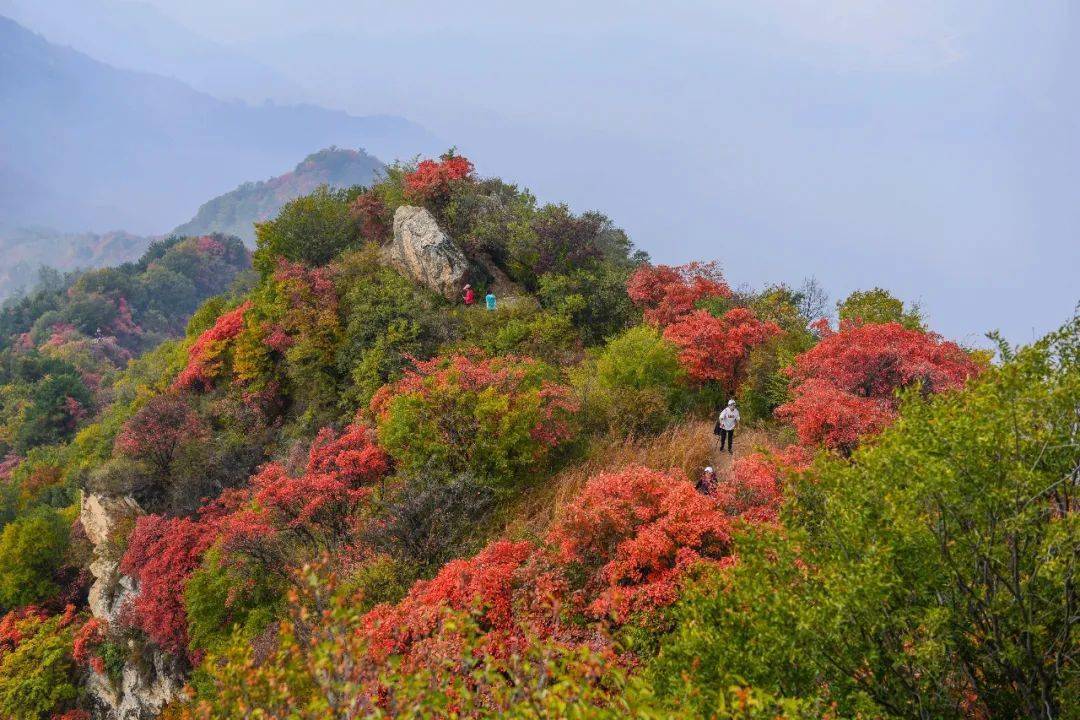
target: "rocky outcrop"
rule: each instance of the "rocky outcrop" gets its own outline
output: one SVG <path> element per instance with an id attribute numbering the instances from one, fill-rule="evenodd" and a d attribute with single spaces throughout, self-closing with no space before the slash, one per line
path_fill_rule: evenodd
<path id="1" fill-rule="evenodd" d="M 158 716 L 166 704 L 179 696 L 184 686 L 184 673 L 179 661 L 151 646 L 146 646 L 128 638 L 131 659 L 125 663 L 119 678 L 113 679 L 92 671 L 87 679 L 86 688 L 94 710 L 94 717 L 100 720 L 149 720 Z M 136 580 L 120 573 L 118 541 L 130 528 L 143 511 L 135 500 L 129 497 L 113 497 L 86 492 L 82 499 L 80 520 L 94 549 L 94 557 L 89 569 L 95 579 L 89 592 L 88 604 L 92 615 L 117 628 L 123 606 L 138 593 Z"/>
<path id="2" fill-rule="evenodd" d="M 90 565 L 90 570 L 94 580 L 89 592 L 88 603 L 93 615 L 112 624 L 116 620 L 122 606 L 135 592 L 134 581 L 120 574 L 115 546 L 118 529 L 128 529 L 143 511 L 134 500 L 128 497 L 113 498 L 86 492 L 82 500 L 80 520 L 94 549 L 94 558 Z"/>
<path id="3" fill-rule="evenodd" d="M 426 208 L 411 206 L 401 206 L 395 212 L 393 226 L 393 238 L 382 250 L 384 259 L 407 277 L 448 299 L 455 299 L 460 295 L 463 284 L 471 281 L 473 269 L 465 254 L 439 226 L 435 218 Z"/>
<path id="4" fill-rule="evenodd" d="M 181 697 L 183 690 L 183 672 L 175 659 L 155 649 L 143 648 L 137 662 L 126 662 L 118 682 L 92 671 L 86 686 L 93 705 L 94 717 L 104 720 L 152 720 L 158 717 L 167 704 Z M 133 652 L 140 652 L 131 640 Z"/>

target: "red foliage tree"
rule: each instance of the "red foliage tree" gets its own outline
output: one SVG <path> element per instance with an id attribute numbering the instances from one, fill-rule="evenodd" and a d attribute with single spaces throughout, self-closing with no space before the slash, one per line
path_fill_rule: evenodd
<path id="1" fill-rule="evenodd" d="M 896 415 L 888 399 L 859 397 L 821 378 L 802 382 L 795 390 L 793 399 L 777 408 L 775 412 L 777 418 L 790 422 L 795 429 L 800 443 L 807 446 L 819 443 L 845 453 L 852 451 L 858 444 L 861 436 L 876 434 L 890 424 Z"/>
<path id="2" fill-rule="evenodd" d="M 680 266 L 650 265 L 639 268 L 628 280 L 627 291 L 632 302 L 643 309 L 646 321 L 656 326 L 664 327 L 693 311 L 699 301 L 711 298 L 731 298 L 732 292 L 721 272 L 718 264 L 714 262 L 706 263 L 694 262 Z"/>
<path id="3" fill-rule="evenodd" d="M 61 714 L 52 716 L 51 720 L 91 720 L 91 716 L 87 711 L 80 709 L 71 709 Z"/>
<path id="4" fill-rule="evenodd" d="M 380 243 L 390 235 L 391 223 L 387 206 L 378 196 L 371 192 L 367 192 L 357 196 L 350 207 L 350 215 L 359 223 L 361 235 L 368 241 Z"/>
<path id="5" fill-rule="evenodd" d="M 128 547 L 120 563 L 120 571 L 138 580 L 139 592 L 133 601 L 127 619 L 131 625 L 141 630 L 162 648 L 179 656 L 186 654 L 188 643 L 186 612 L 183 605 L 183 590 L 188 577 L 198 566 L 204 553 L 214 542 L 213 523 L 201 523 L 191 518 L 168 518 L 156 515 L 147 515 L 139 518 L 129 538 Z"/>
<path id="6" fill-rule="evenodd" d="M 106 623 L 98 618 L 91 618 L 75 631 L 73 638 L 73 647 L 72 656 L 77 663 L 85 667 L 90 667 L 99 674 L 104 674 L 106 671 L 103 659 L 98 654 L 98 650 L 106 638 Z"/>
<path id="7" fill-rule="evenodd" d="M 229 490 L 202 508 L 196 517 L 168 518 L 156 515 L 141 516 L 129 538 L 128 548 L 120 564 L 121 571 L 139 581 L 139 592 L 131 606 L 127 621 L 169 652 L 182 656 L 187 647 L 187 620 L 182 598 L 186 582 L 201 562 L 204 553 L 217 542 L 230 551 L 242 553 L 264 563 L 266 572 L 284 572 L 278 550 L 302 541 L 324 546 L 338 542 L 352 530 L 357 512 L 370 495 L 370 486 L 385 476 L 389 468 L 388 456 L 374 443 L 372 430 L 360 425 L 351 425 L 339 436 L 328 430 L 322 431 L 311 446 L 306 471 L 298 477 L 290 476 L 280 464 L 269 463 L 253 478 L 249 488 Z"/>
<path id="8" fill-rule="evenodd" d="M 292 532 L 311 542 L 331 544 L 347 535 L 351 529 L 357 512 L 370 496 L 372 485 L 385 476 L 389 469 L 389 457 L 375 443 L 372 431 L 363 425 L 350 425 L 339 437 L 327 429 L 321 431 L 311 446 L 306 471 L 298 477 L 290 476 L 279 463 L 269 463 L 253 478 L 249 489 L 250 503 L 240 496 L 218 502 L 218 508 L 231 503 L 236 508 L 226 513 L 217 512 L 220 533 L 227 545 L 234 548 L 245 547 L 250 551 L 261 540 L 281 532 Z"/>
<path id="9" fill-rule="evenodd" d="M 917 384 L 927 394 L 958 388 L 981 371 L 981 367 L 959 346 L 932 333 L 906 328 L 898 323 L 874 324 L 844 323 L 838 333 L 825 330 L 821 342 L 798 357 L 788 372 L 792 379 L 792 400 L 776 409 L 777 417 L 791 421 L 803 444 L 824 443 L 827 447 L 848 451 L 854 448 L 860 435 L 876 432 L 888 424 L 895 415 L 898 390 Z"/>
<path id="10" fill-rule="evenodd" d="M 395 605 L 379 605 L 364 617 L 364 629 L 371 643 L 371 651 L 376 659 L 383 659 L 392 654 L 422 654 L 421 647 L 430 643 L 440 628 L 446 610 L 477 611 L 484 629 L 490 633 L 487 644 L 492 651 L 507 652 L 516 633 L 518 620 L 514 612 L 514 595 L 519 583 L 519 572 L 536 549 L 531 543 L 500 540 L 491 544 L 473 558 L 450 561 L 432 580 L 417 582 L 404 600 Z"/>
<path id="11" fill-rule="evenodd" d="M 420 162 L 415 170 L 405 175 L 404 182 L 406 198 L 416 201 L 433 201 L 447 198 L 454 183 L 471 179 L 474 168 L 473 164 L 465 157 L 449 153 L 442 156 L 439 161 L 427 160 Z"/>
<path id="12" fill-rule="evenodd" d="M 811 457 L 806 449 L 796 444 L 775 453 L 756 452 L 739 458 L 735 461 L 729 477 L 720 481 L 713 497 L 727 515 L 755 523 L 776 521 L 783 501 L 783 479 L 786 473 L 803 471 L 808 468 Z"/>
<path id="13" fill-rule="evenodd" d="M 14 609 L 6 613 L 0 620 L 0 660 L 7 653 L 13 651 L 19 646 L 26 635 L 27 625 L 35 622 L 42 622 L 47 619 L 47 615 L 41 608 L 32 605 Z"/>
<path id="14" fill-rule="evenodd" d="M 209 390 L 223 365 L 225 351 L 229 343 L 240 333 L 244 326 L 244 316 L 253 305 L 249 300 L 236 308 L 221 315 L 210 329 L 201 334 L 189 349 L 187 366 L 180 373 L 174 383 L 174 388 L 182 391 L 195 390 Z"/>
<path id="15" fill-rule="evenodd" d="M 728 520 L 710 499 L 697 492 L 685 478 L 639 467 L 593 476 L 548 536 L 561 563 L 582 566 L 588 570 L 588 577 L 577 598 L 579 604 L 594 617 L 612 616 L 616 621 L 624 621 L 632 612 L 652 609 L 669 604 L 676 599 L 679 579 L 690 566 L 703 561 L 717 562 L 728 553 L 730 533 Z"/>
<path id="16" fill-rule="evenodd" d="M 161 476 L 167 476 L 183 447 L 189 443 L 206 441 L 210 429 L 184 398 L 173 395 L 160 395 L 151 399 L 126 422 L 117 436 L 114 445 L 117 453 L 149 463 Z"/>
<path id="17" fill-rule="evenodd" d="M 782 332 L 774 322 L 763 322 L 748 308 L 734 308 L 718 318 L 706 311 L 700 310 L 684 315 L 665 328 L 663 337 L 678 347 L 680 363 L 691 378 L 700 381 L 718 381 L 730 393 L 735 393 L 744 378 L 744 369 L 751 349 Z"/>
<path id="18" fill-rule="evenodd" d="M 496 541 L 472 558 L 450 562 L 430 581 L 418 582 L 399 604 L 378 606 L 365 616 L 364 629 L 376 661 L 391 655 L 403 655 L 407 663 L 423 664 L 428 657 L 453 652 L 456 637 L 443 626 L 448 611 L 472 611 L 480 621 L 485 651 L 504 657 L 534 637 L 547 637 L 569 644 L 604 645 L 601 634 L 563 618 L 581 614 L 603 622 L 621 623 L 637 611 L 647 614 L 676 600 L 681 579 L 689 568 L 700 563 L 724 564 L 729 561 L 729 520 L 714 501 L 696 492 L 686 479 L 642 468 L 631 468 L 594 477 L 549 533 L 547 550 L 526 542 Z"/>

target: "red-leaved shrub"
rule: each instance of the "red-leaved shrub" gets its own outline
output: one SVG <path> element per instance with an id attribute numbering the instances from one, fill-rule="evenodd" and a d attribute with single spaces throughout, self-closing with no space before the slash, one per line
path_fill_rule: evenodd
<path id="1" fill-rule="evenodd" d="M 714 262 L 706 263 L 694 262 L 674 267 L 665 265 L 646 265 L 637 269 L 629 279 L 627 285 L 627 292 L 634 304 L 643 309 L 646 321 L 655 326 L 665 327 L 694 310 L 698 301 L 713 298 L 731 298 L 732 291 L 724 279 L 718 264 Z"/>
<path id="2" fill-rule="evenodd" d="M 706 311 L 700 310 L 684 315 L 665 328 L 663 337 L 678 347 L 680 364 L 691 378 L 700 381 L 718 381 L 729 394 L 736 393 L 745 375 L 745 366 L 752 349 L 782 332 L 774 322 L 763 322 L 748 308 L 734 308 L 718 318 Z"/>
<path id="3" fill-rule="evenodd" d="M 147 515 L 139 518 L 129 538 L 128 547 L 120 563 L 121 572 L 137 579 L 140 589 L 131 606 L 128 621 L 164 649 L 179 656 L 185 655 L 188 644 L 186 612 L 183 603 L 183 589 L 190 574 L 198 567 L 203 553 L 214 543 L 214 528 L 212 524 L 202 523 L 192 518 L 169 518 L 157 515 Z"/>
<path id="4" fill-rule="evenodd" d="M 466 157 L 448 154 L 441 157 L 439 161 L 429 160 L 421 161 L 415 170 L 404 176 L 405 194 L 411 201 L 428 201 L 442 199 L 447 197 L 454 183 L 472 178 L 474 166 Z"/>
<path id="5" fill-rule="evenodd" d="M 808 468 L 811 457 L 806 449 L 798 445 L 793 445 L 774 453 L 755 452 L 736 459 L 729 477 L 720 479 L 713 497 L 727 515 L 753 523 L 776 522 L 783 499 L 783 480 L 785 473 L 800 472 Z"/>
<path id="6" fill-rule="evenodd" d="M 982 368 L 963 349 L 933 333 L 907 328 L 898 323 L 876 324 L 843 323 L 838 333 L 825 328 L 821 342 L 798 357 L 788 371 L 792 380 L 792 400 L 776 409 L 777 417 L 790 421 L 804 444 L 823 443 L 828 447 L 847 452 L 857 446 L 860 436 L 879 431 L 894 418 L 897 405 L 897 391 L 918 383 L 925 394 L 959 388 Z"/>
<path id="7" fill-rule="evenodd" d="M 221 315 L 212 327 L 200 335 L 188 350 L 188 363 L 175 380 L 174 387 L 179 390 L 209 390 L 223 365 L 223 355 L 230 341 L 234 339 L 244 327 L 244 316 L 253 305 L 249 300 L 236 308 Z"/>

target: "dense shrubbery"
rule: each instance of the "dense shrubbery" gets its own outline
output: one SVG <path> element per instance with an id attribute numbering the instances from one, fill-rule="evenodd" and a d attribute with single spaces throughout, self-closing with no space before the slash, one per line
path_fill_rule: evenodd
<path id="1" fill-rule="evenodd" d="M 49 617 L 36 608 L 31 607 L 9 613 L 0 620 L 0 715 L 15 720 L 35 720 L 55 716 L 72 707 L 80 695 L 74 674 L 73 633 L 74 610 L 70 606 L 64 614 Z"/>
<path id="2" fill-rule="evenodd" d="M 78 711 L 80 675 L 92 670 L 111 682 L 155 658 L 191 675 L 192 695 L 169 710 L 170 717 L 673 717 L 752 718 L 1066 716 L 1076 686 L 1068 623 L 1077 542 L 1074 518 L 1076 370 L 1076 327 L 1000 369 L 925 330 L 920 315 L 879 289 L 853 295 L 839 305 L 840 330 L 819 323 L 825 304 L 816 285 L 734 292 L 715 264 L 651 265 L 603 215 L 538 203 L 526 190 L 478 176 L 468 159 L 449 153 L 438 160 L 394 166 L 373 187 L 317 191 L 262 225 L 251 288 L 193 303 L 226 288 L 211 271 L 230 265 L 228 244 L 213 238 L 156 246 L 139 265 L 91 274 L 11 304 L 0 315 L 3 328 L 0 445 L 21 454 L 0 462 L 0 609 L 11 610 L 0 631 L 0 716 L 39 717 Z M 498 288 L 497 311 L 447 302 L 381 261 L 395 210 L 407 202 L 427 206 L 475 265 L 478 289 Z M 86 602 L 89 529 L 74 521 L 77 489 L 138 502 L 97 549 L 98 571 L 114 560 L 138 589 L 111 618 L 77 622 L 65 604 Z M 734 394 L 763 446 L 735 457 L 706 494 L 687 475 L 708 461 L 713 408 Z M 151 285 L 179 300 L 170 315 L 138 293 Z M 189 313 L 186 335 L 124 364 L 165 334 L 178 333 Z"/>
<path id="3" fill-rule="evenodd" d="M 0 455 L 10 452 L 22 455 L 32 448 L 69 440 L 80 426 L 98 410 L 99 401 L 107 398 L 106 390 L 132 357 L 181 332 L 188 316 L 208 297 L 225 291 L 248 263 L 247 253 L 235 238 L 213 236 L 198 238 L 176 238 L 153 244 L 140 261 L 113 268 L 68 275 L 60 283 L 46 284 L 25 297 L 7 301 L 0 311 Z"/>
<path id="4" fill-rule="evenodd" d="M 456 355 L 417 363 L 398 383 L 386 387 L 372 400 L 372 410 L 377 418 L 380 442 L 401 466 L 417 472 L 431 463 L 450 472 L 470 472 L 498 487 L 511 487 L 527 479 L 528 475 L 549 466 L 554 450 L 572 438 L 571 422 L 578 405 L 569 388 L 558 383 L 554 369 L 532 359 L 503 356 L 490 359 L 466 355 Z"/>
<path id="5" fill-rule="evenodd" d="M 959 346 L 926 332 L 906 328 L 896 322 L 887 324 L 844 324 L 837 333 L 823 327 L 823 339 L 817 346 L 797 357 L 789 372 L 793 385 L 793 400 L 777 409 L 778 416 L 791 421 L 804 444 L 822 443 L 829 447 L 850 452 L 862 435 L 876 432 L 889 423 L 895 414 L 897 391 L 917 384 L 925 394 L 957 388 L 980 371 L 980 365 Z"/>
<path id="6" fill-rule="evenodd" d="M 675 615 L 677 631 L 664 642 L 653 671 L 660 689 L 700 712 L 722 688 L 743 680 L 772 693 L 835 702 L 838 714 L 880 717 L 1073 717 L 1077 711 L 1078 685 L 1072 615 L 1077 603 L 1075 581 L 1080 540 L 1075 521 L 1077 474 L 1077 409 L 1080 405 L 1080 319 L 1068 326 L 975 382 L 970 388 L 925 402 L 909 393 L 896 424 L 848 460 L 825 458 L 795 490 L 786 529 L 749 532 L 735 538 L 740 564 L 703 584 L 700 592 L 681 603 Z"/>

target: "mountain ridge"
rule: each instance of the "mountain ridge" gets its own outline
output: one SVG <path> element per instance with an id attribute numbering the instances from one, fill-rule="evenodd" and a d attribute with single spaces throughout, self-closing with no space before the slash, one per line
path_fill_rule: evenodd
<path id="1" fill-rule="evenodd" d="M 391 115 L 356 116 L 311 105 L 248 104 L 218 99 L 174 79 L 112 67 L 78 51 L 56 45 L 10 19 L 0 16 L 0 99 L 10 111 L 0 118 L 0 138 L 11 150 L 0 162 L 0 217 L 9 224 L 41 224 L 67 231 L 122 227 L 136 234 L 158 234 L 174 226 L 206 197 L 225 192 L 254 177 L 270 177 L 316 146 L 365 147 L 369 153 L 388 160 L 436 150 L 440 144 L 423 128 L 406 119 Z"/>
<path id="2" fill-rule="evenodd" d="M 237 236 L 251 246 L 255 243 L 254 223 L 271 219 L 287 201 L 311 192 L 320 185 L 327 185 L 332 188 L 341 188 L 356 185 L 370 185 L 386 167 L 381 161 L 364 151 L 330 147 L 311 154 L 297 164 L 291 171 L 265 180 L 247 181 L 233 190 L 213 198 L 202 204 L 193 218 L 173 230 L 174 235 L 200 235 L 215 232 L 220 232 Z"/>

